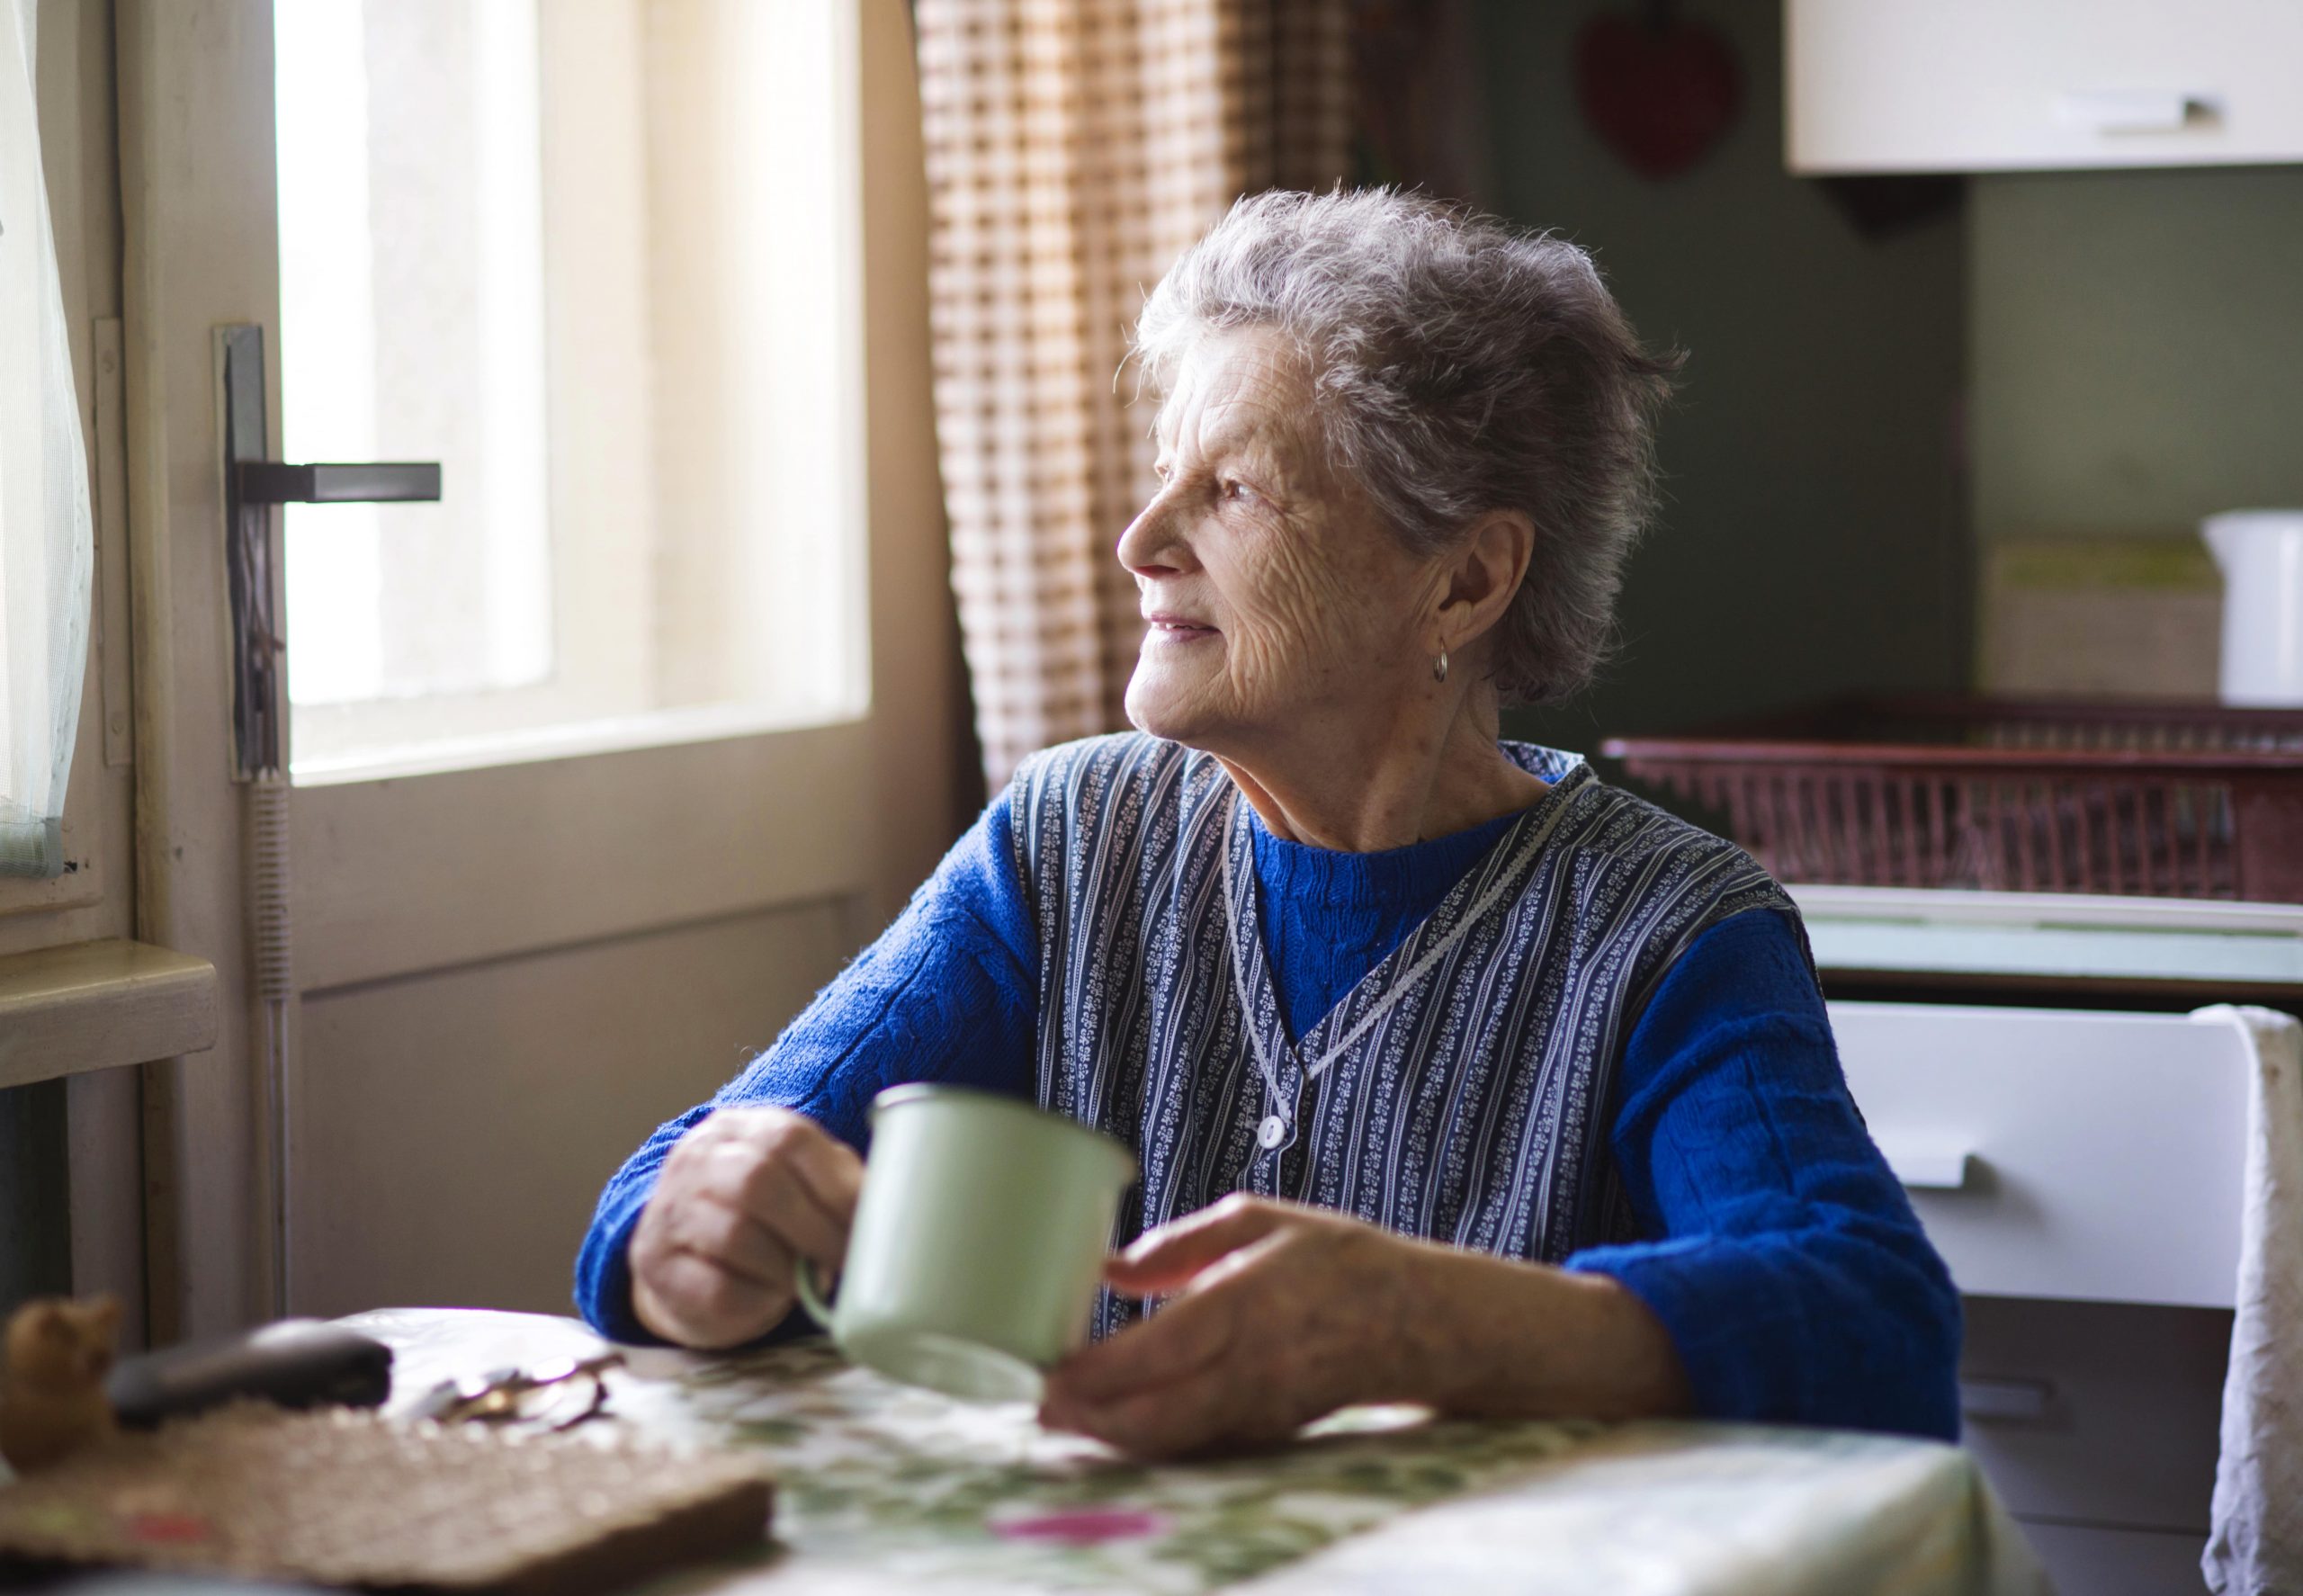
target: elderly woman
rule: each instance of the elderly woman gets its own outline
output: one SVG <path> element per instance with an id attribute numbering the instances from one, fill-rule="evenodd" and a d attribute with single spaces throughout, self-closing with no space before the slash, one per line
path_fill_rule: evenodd
<path id="1" fill-rule="evenodd" d="M 1149 623 L 1126 702 L 1136 732 L 1055 748 L 1028 760 L 887 931 L 716 1099 L 660 1128 L 608 1185 L 578 1263 L 579 1305 L 610 1335 L 725 1349 L 775 1332 L 791 1315 L 796 1259 L 837 1266 L 857 1191 L 868 1101 L 885 1086 L 922 1079 L 1007 1092 L 1101 1127 L 1143 1161 L 1089 1344 L 1050 1377 L 1043 1419 L 1148 1456 L 1275 1438 L 1346 1403 L 1405 1399 L 1465 1414 L 1689 1414 L 1954 1434 L 1958 1298 L 1847 1094 L 1795 906 L 1745 853 L 1600 780 L 1575 756 L 1498 740 L 1502 707 L 1564 698 L 1591 677 L 1607 638 L 1621 566 L 1652 502 L 1650 426 L 1671 367 L 1645 353 L 1581 250 L 1417 197 L 1362 192 L 1248 198 L 1169 271 L 1142 314 L 1136 354 L 1159 393 L 1157 492 L 1117 543 Z"/>

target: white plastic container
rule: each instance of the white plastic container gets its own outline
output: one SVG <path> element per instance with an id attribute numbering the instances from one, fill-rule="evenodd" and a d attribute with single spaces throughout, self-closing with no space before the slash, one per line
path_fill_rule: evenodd
<path id="1" fill-rule="evenodd" d="M 2303 707 L 2303 509 L 2262 509 L 2227 512 L 2205 518 L 2200 533 L 2225 576 L 2226 596 L 2221 633 L 2220 697 L 2228 705 Z"/>

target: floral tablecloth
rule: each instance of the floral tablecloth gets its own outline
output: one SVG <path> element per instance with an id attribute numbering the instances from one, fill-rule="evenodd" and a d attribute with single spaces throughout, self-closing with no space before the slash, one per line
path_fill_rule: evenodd
<path id="1" fill-rule="evenodd" d="M 907 1587 L 927 1592 L 1092 1589 L 1178 1594 L 1235 1585 L 1259 1593 L 1426 1591 L 1647 1593 L 2044 1592 L 2044 1577 L 1967 1453 L 1942 1445 L 1844 1432 L 1687 1423 L 1510 1423 L 1436 1421 L 1412 1410 L 1351 1409 L 1278 1454 L 1184 1466 L 1132 1464 L 1092 1442 L 1041 1430 L 1026 1407 L 974 1407 L 887 1382 L 812 1341 L 729 1358 L 637 1349 L 611 1380 L 607 1424 L 673 1444 L 758 1448 L 778 1475 L 775 1542 L 754 1563 L 676 1577 L 679 1592 L 841 1592 Z M 498 1313 L 395 1308 L 345 1321 L 396 1348 L 394 1405 L 407 1405 L 443 1378 L 540 1363 L 597 1349 L 597 1339 L 575 1321 Z"/>

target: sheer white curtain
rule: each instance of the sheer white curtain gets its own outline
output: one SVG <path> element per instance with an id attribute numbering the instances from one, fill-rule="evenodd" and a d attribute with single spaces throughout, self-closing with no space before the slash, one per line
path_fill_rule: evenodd
<path id="1" fill-rule="evenodd" d="M 34 85 L 37 0 L 0 0 L 0 874 L 54 875 L 62 868 L 61 819 L 80 706 L 89 621 L 93 533 L 87 471 L 40 157 Z"/>

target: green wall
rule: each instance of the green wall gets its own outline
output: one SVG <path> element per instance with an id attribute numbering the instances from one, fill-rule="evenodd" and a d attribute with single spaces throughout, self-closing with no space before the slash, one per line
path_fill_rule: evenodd
<path id="1" fill-rule="evenodd" d="M 1491 172 L 1489 203 L 1523 223 L 1555 228 L 1591 249 L 1643 335 L 1690 352 L 1682 399 L 1660 437 L 1670 496 L 1661 525 L 1632 565 L 1622 607 L 1627 647 L 1608 678 L 1576 706 L 1514 718 L 1513 731 L 1586 749 L 1609 731 L 1665 729 L 1721 715 L 1855 689 L 1958 685 L 1966 679 L 1970 574 L 1955 439 L 1965 341 L 1965 228 L 1956 213 L 1875 242 L 1862 238 L 1822 188 L 1782 170 L 1779 8 L 1750 0 L 1695 0 L 1680 9 L 1728 34 L 1743 70 L 1744 109 L 1725 143 L 1692 171 L 1659 184 L 1636 177 L 1582 125 L 1570 73 L 1573 31 L 1594 5 L 1483 0 L 1474 11 Z"/>
<path id="2" fill-rule="evenodd" d="M 1991 176 L 1971 184 L 1969 358 L 1973 374 L 1974 515 L 1977 536 L 1986 542 L 2026 535 L 2188 533 L 2203 515 L 2234 507 L 2303 505 L 2303 169 L 2281 167 Z"/>

